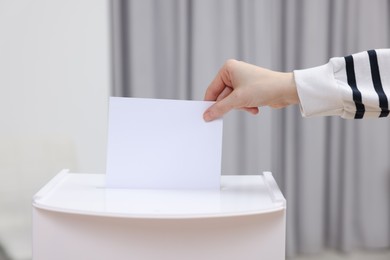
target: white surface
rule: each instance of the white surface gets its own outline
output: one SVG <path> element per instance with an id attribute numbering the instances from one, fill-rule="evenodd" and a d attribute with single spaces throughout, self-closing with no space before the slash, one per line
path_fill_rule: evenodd
<path id="1" fill-rule="evenodd" d="M 36 165 L 21 166 L 22 162 L 17 150 L 12 155 L 12 143 L 16 143 L 21 151 L 31 145 L 35 145 L 34 149 L 29 150 L 31 157 L 40 148 L 50 156 L 55 148 L 49 144 L 59 145 L 60 153 L 67 148 L 74 157 L 73 167 L 78 171 L 105 172 L 106 133 L 107 123 L 107 109 L 110 79 L 109 18 L 108 1 L 104 0 L 65 1 L 29 0 L 2 0 L 0 4 L 0 116 L 2 120 L 0 131 L 0 138 L 10 142 L 0 146 L 1 151 L 7 154 L 6 159 L 11 160 L 8 164 L 20 166 L 0 170 L 4 175 L 19 176 L 24 173 L 19 172 Z M 47 169 L 47 164 L 56 165 L 55 161 L 46 161 L 43 165 L 41 161 L 35 168 L 41 169 L 41 173 L 30 173 L 26 176 L 30 182 L 42 176 L 42 169 Z M 38 143 L 34 144 L 33 141 L 42 142 L 42 146 Z M 1 167 L 5 166 L 1 160 Z"/>
<path id="2" fill-rule="evenodd" d="M 285 259 L 285 228 L 286 220 L 284 200 L 274 202 L 271 198 L 277 198 L 279 190 L 275 185 L 274 179 L 269 173 L 265 179 L 261 176 L 222 176 L 222 190 L 210 194 L 210 190 L 187 191 L 183 190 L 125 190 L 104 188 L 104 174 L 69 174 L 64 170 L 40 190 L 34 198 L 33 209 L 33 260 L 53 260 L 85 259 L 104 260 L 108 259 L 123 260 L 127 259 L 148 260 L 189 260 L 210 259 L 233 260 L 241 259 L 250 260 L 264 259 L 281 260 Z M 207 202 L 209 195 L 212 202 Z"/>
<path id="3" fill-rule="evenodd" d="M 222 119 L 207 123 L 202 118 L 204 111 L 214 102 L 179 100 L 128 98 L 111 97 L 109 107 L 109 120 L 107 154 L 107 187 L 134 188 L 175 189 L 219 189 L 219 177 L 221 173 L 222 139 Z"/>
<path id="4" fill-rule="evenodd" d="M 0 135 L 0 239 L 12 259 L 31 259 L 31 196 L 63 167 L 70 168 L 75 171 L 104 173 L 105 169 L 107 112 L 110 80 L 109 33 L 108 0 L 70 0 L 64 1 L 32 0 L 0 0 L 0 116 L 1 120 Z"/>
<path id="5" fill-rule="evenodd" d="M 33 260 L 58 260 L 81 259 L 105 260 L 109 259 L 122 260 L 134 259 L 139 260 L 198 260 L 202 259 L 229 260 L 243 259 L 248 260 L 268 259 L 273 260 L 285 260 L 285 210 L 270 213 L 244 216 L 213 218 L 170 219 L 115 218 L 62 213 L 33 208 Z"/>
<path id="6" fill-rule="evenodd" d="M 33 203 L 35 207 L 53 211 L 66 212 L 78 214 L 141 218 L 205 218 L 260 214 L 270 212 L 285 210 L 285 199 L 273 200 L 274 194 L 281 194 L 277 186 L 271 189 L 269 184 L 274 182 L 272 175 L 267 176 L 272 179 L 266 182 L 264 176 L 221 176 L 221 190 L 168 190 L 134 189 L 111 189 L 105 188 L 105 179 L 103 174 L 70 174 L 64 171 L 58 175 L 35 195 Z"/>

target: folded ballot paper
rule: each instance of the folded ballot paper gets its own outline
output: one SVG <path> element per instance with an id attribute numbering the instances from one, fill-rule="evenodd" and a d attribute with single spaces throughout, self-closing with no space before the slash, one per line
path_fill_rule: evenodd
<path id="1" fill-rule="evenodd" d="M 211 122 L 205 122 L 202 117 L 203 113 L 214 102 L 153 99 L 129 98 L 111 97 L 109 101 L 109 113 L 106 182 L 107 188 L 156 189 L 219 189 L 221 168 L 222 138 L 222 118 Z"/>

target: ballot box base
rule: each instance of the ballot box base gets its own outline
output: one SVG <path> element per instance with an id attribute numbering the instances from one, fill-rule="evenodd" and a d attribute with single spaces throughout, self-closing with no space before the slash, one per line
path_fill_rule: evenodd
<path id="1" fill-rule="evenodd" d="M 102 186 L 92 184 L 88 186 L 88 178 L 104 182 L 103 176 L 91 174 L 83 177 L 83 182 L 78 186 L 73 184 L 70 177 L 80 177 L 64 172 L 34 196 L 33 207 L 33 260 L 63 260 L 76 259 L 89 260 L 112 259 L 119 260 L 124 259 L 147 260 L 190 260 L 211 259 L 232 260 L 243 259 L 248 260 L 263 259 L 278 260 L 285 259 L 285 226 L 286 220 L 285 201 L 281 200 L 279 192 L 275 191 L 275 187 L 273 182 L 264 186 L 266 190 L 256 192 L 256 186 L 250 186 L 230 190 L 226 187 L 228 194 L 219 197 L 220 206 L 202 211 L 177 211 L 173 209 L 163 212 L 161 205 L 154 214 L 149 207 L 138 213 L 127 210 L 121 211 L 108 205 L 107 197 Z M 253 194 L 254 198 L 246 198 L 256 200 L 256 196 L 269 196 L 272 203 L 266 208 L 251 208 L 247 210 L 240 208 L 234 211 L 236 207 L 226 204 L 236 196 L 243 196 L 242 192 L 247 196 Z M 82 200 L 89 201 L 89 206 L 82 207 Z M 72 198 L 76 192 L 80 198 L 77 202 Z M 121 199 L 126 200 L 122 195 Z"/>

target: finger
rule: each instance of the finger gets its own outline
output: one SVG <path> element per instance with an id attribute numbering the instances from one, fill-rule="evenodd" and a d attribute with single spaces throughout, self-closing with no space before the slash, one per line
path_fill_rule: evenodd
<path id="1" fill-rule="evenodd" d="M 203 116 L 204 120 L 207 122 L 211 121 L 223 116 L 225 114 L 234 108 L 235 106 L 236 101 L 233 95 L 228 95 L 228 96 L 212 105 L 211 107 L 206 110 Z"/>
<path id="2" fill-rule="evenodd" d="M 204 100 L 209 101 L 213 101 L 217 100 L 218 96 L 223 92 L 226 87 L 231 87 L 231 83 L 229 77 L 229 73 L 227 73 L 227 67 L 225 62 L 225 65 L 220 69 L 218 73 L 214 79 L 210 84 L 207 89 L 205 95 Z"/>
<path id="3" fill-rule="evenodd" d="M 223 99 L 229 95 L 230 95 L 230 94 L 233 90 L 233 89 L 229 87 L 225 87 L 218 97 L 217 97 L 216 101 L 219 101 Z"/>
<path id="4" fill-rule="evenodd" d="M 225 85 L 220 74 L 222 73 L 220 72 L 219 72 L 209 86 L 206 91 L 205 95 L 204 100 L 209 101 L 215 101 L 217 98 L 223 91 L 226 86 Z"/>
<path id="5" fill-rule="evenodd" d="M 257 107 L 245 107 L 241 108 L 241 109 L 254 115 L 258 114 L 259 112 L 259 108 Z"/>

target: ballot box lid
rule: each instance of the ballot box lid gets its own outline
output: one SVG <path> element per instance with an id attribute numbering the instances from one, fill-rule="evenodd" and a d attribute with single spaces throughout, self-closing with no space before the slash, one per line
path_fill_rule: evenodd
<path id="1" fill-rule="evenodd" d="M 238 216 L 262 214 L 285 210 L 286 202 L 271 173 L 267 171 L 261 175 L 233 175 L 221 176 L 221 188 L 214 190 L 174 190 L 128 189 L 111 189 L 105 187 L 105 174 L 97 174 L 70 173 L 67 170 L 63 170 L 44 186 L 33 198 L 33 206 L 40 209 L 65 213 L 114 217 L 168 219 L 181 218 L 204 218 Z"/>

